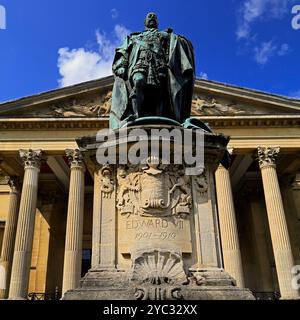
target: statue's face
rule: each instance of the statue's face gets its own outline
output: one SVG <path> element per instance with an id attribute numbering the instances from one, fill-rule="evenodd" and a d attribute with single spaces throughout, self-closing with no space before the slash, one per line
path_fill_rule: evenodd
<path id="1" fill-rule="evenodd" d="M 154 13 L 148 13 L 145 20 L 145 26 L 148 28 L 158 28 L 158 19 L 156 14 Z"/>

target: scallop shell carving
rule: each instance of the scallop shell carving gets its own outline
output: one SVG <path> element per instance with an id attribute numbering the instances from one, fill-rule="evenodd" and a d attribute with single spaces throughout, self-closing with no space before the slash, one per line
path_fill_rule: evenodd
<path id="1" fill-rule="evenodd" d="M 181 255 L 177 253 L 166 251 L 154 250 L 150 252 L 144 252 L 134 260 L 132 275 L 132 280 L 137 281 L 141 283 L 146 283 L 155 285 L 180 283 L 184 284 L 187 280 L 187 278 L 183 268 L 183 264 Z"/>

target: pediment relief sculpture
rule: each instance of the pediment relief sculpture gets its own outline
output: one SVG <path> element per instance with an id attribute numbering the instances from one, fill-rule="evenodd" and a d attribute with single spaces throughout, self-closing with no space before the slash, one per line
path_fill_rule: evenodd
<path id="1" fill-rule="evenodd" d="M 193 98 L 192 105 L 192 113 L 195 115 L 228 115 L 245 114 L 249 113 L 249 109 L 240 107 L 236 102 L 232 102 L 221 99 L 217 99 L 213 97 L 206 96 L 202 96 L 197 94 L 195 94 Z"/>
<path id="2" fill-rule="evenodd" d="M 110 112 L 112 101 L 112 91 L 109 91 L 99 97 L 99 95 L 90 97 L 85 99 L 71 99 L 51 105 L 51 106 L 44 110 L 35 110 L 26 114 L 26 116 L 63 118 L 82 117 L 108 117 Z M 192 105 L 192 115 L 197 116 L 227 116 L 242 115 L 265 114 L 270 114 L 275 110 L 268 110 L 267 108 L 242 105 L 237 102 L 211 96 L 208 96 L 195 93 L 193 96 Z"/>
<path id="3" fill-rule="evenodd" d="M 2 111 L 3 117 L 44 118 L 83 118 L 88 117 L 93 118 L 108 117 L 110 113 L 112 101 L 112 91 L 108 90 L 102 94 L 91 94 L 91 96 L 84 98 L 72 97 L 62 101 L 54 102 L 48 106 L 42 104 L 30 107 L 24 107 L 17 111 Z M 294 110 L 282 109 L 279 107 L 256 106 L 242 103 L 234 99 L 217 97 L 195 91 L 193 96 L 191 112 L 193 116 L 224 116 L 247 115 L 289 114 L 294 113 Z"/>
<path id="4" fill-rule="evenodd" d="M 111 108 L 112 93 L 111 89 L 103 94 L 92 95 L 86 98 L 80 98 L 74 97 L 66 99 L 62 101 L 55 102 L 49 105 L 45 106 L 42 105 L 33 107 L 25 107 L 17 111 L 13 111 L 8 113 L 4 113 L 5 117 L 10 116 L 10 117 L 41 118 L 78 118 L 89 117 L 93 118 L 104 117 L 108 116 Z"/>
<path id="5" fill-rule="evenodd" d="M 261 106 L 256 106 L 246 103 L 242 103 L 234 99 L 218 97 L 195 93 L 193 96 L 192 105 L 192 114 L 196 116 L 224 116 L 247 115 L 261 115 L 284 114 L 288 114 L 294 112 L 293 110 L 283 109 L 275 107 Z"/>
<path id="6" fill-rule="evenodd" d="M 51 115 L 55 117 L 99 117 L 106 116 L 109 114 L 111 103 L 112 96 L 112 92 L 110 91 L 100 97 L 96 97 L 78 101 L 75 99 L 70 102 L 65 102 L 51 107 Z"/>

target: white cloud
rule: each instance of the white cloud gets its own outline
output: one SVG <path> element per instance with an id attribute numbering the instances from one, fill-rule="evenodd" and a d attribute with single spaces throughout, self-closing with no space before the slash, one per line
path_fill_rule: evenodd
<path id="1" fill-rule="evenodd" d="M 118 40 L 121 41 L 130 33 L 130 30 L 129 30 L 123 26 L 121 25 L 116 25 L 114 29 L 115 34 Z"/>
<path id="2" fill-rule="evenodd" d="M 285 43 L 279 46 L 273 43 L 272 39 L 271 41 L 261 43 L 261 45 L 254 48 L 254 53 L 255 53 L 254 57 L 256 62 L 261 65 L 265 65 L 270 59 L 271 57 L 276 56 L 282 56 L 280 57 L 287 55 L 291 51 L 289 45 Z"/>
<path id="3" fill-rule="evenodd" d="M 116 25 L 112 37 L 108 38 L 106 34 L 97 30 L 96 35 L 97 43 L 99 47 L 97 51 L 88 50 L 85 48 L 70 49 L 67 47 L 58 49 L 59 58 L 58 56 L 58 66 L 61 77 L 58 81 L 60 86 L 63 87 L 107 76 L 113 74 L 111 69 L 114 56 L 114 51 L 117 46 L 119 46 L 123 39 L 130 31 L 121 25 Z"/>
<path id="4" fill-rule="evenodd" d="M 59 49 L 58 54 L 59 52 L 58 64 L 59 72 L 62 77 L 59 81 L 60 88 L 78 83 L 87 81 L 109 75 L 111 74 L 111 65 L 110 61 L 106 61 L 102 58 L 100 54 L 96 52 L 87 51 L 83 48 L 76 49 L 70 50 L 68 47 Z"/>
<path id="5" fill-rule="evenodd" d="M 112 19 L 117 19 L 119 15 L 119 13 L 117 9 L 113 8 L 112 10 L 111 8 L 111 15 Z"/>
<path id="6" fill-rule="evenodd" d="M 256 47 L 254 48 L 255 56 L 255 60 L 258 64 L 263 65 L 265 65 L 274 54 L 277 47 L 275 45 L 274 46 L 272 41 L 268 41 L 270 42 L 264 42 L 259 46 L 261 47 Z"/>
<path id="7" fill-rule="evenodd" d="M 283 43 L 279 49 L 278 54 L 280 56 L 284 56 L 288 54 L 289 52 L 290 54 L 291 49 L 290 51 L 290 46 L 288 44 L 284 43 L 284 45 Z"/>
<path id="8" fill-rule="evenodd" d="M 244 2 L 243 13 L 244 20 L 248 23 L 250 23 L 258 17 L 262 15 L 265 9 L 266 3 L 269 0 L 248 0 Z"/>
<path id="9" fill-rule="evenodd" d="M 290 11 L 289 8 L 289 6 L 295 2 L 295 0 L 269 0 L 269 8 L 271 16 L 272 17 L 279 19 L 281 19 L 284 15 Z"/>
<path id="10" fill-rule="evenodd" d="M 300 99 L 300 90 L 293 92 L 289 95 L 292 97 L 298 99 Z"/>
<path id="11" fill-rule="evenodd" d="M 245 23 L 244 23 L 242 24 L 238 27 L 238 28 L 236 32 L 236 36 L 239 41 L 239 39 L 248 38 L 250 33 L 250 28 L 249 24 Z"/>
<path id="12" fill-rule="evenodd" d="M 252 30 L 254 24 L 258 21 L 268 21 L 269 25 L 271 19 L 281 19 L 289 12 L 289 8 L 296 0 L 243 0 L 242 4 L 239 10 L 239 18 L 236 33 L 237 40 L 245 40 L 242 45 L 246 51 L 251 50 L 254 55 L 254 60 L 261 65 L 266 65 L 272 56 L 282 57 L 290 53 L 292 48 L 286 43 L 281 44 L 273 42 L 275 40 L 265 41 L 258 44 L 258 34 L 255 34 Z"/>
<path id="13" fill-rule="evenodd" d="M 1 29 L 5 30 L 6 28 L 6 10 L 4 6 L 0 5 L 0 31 Z"/>
<path id="14" fill-rule="evenodd" d="M 200 79 L 208 80 L 208 74 L 204 72 L 201 72 L 199 78 L 200 76 Z"/>
<path id="15" fill-rule="evenodd" d="M 289 10 L 289 6 L 296 1 L 294 0 L 245 0 L 242 5 L 239 12 L 241 16 L 236 33 L 237 38 L 238 40 L 242 39 L 246 39 L 250 36 L 251 32 L 251 26 L 257 19 L 262 18 L 268 18 L 279 19 L 283 17 Z"/>

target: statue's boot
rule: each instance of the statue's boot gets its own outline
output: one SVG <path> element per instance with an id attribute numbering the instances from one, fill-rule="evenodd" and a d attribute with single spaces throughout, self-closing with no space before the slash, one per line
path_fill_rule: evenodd
<path id="1" fill-rule="evenodd" d="M 139 113 L 138 104 L 136 98 L 133 98 L 131 101 L 133 111 L 133 115 L 137 120 L 139 117 Z"/>

